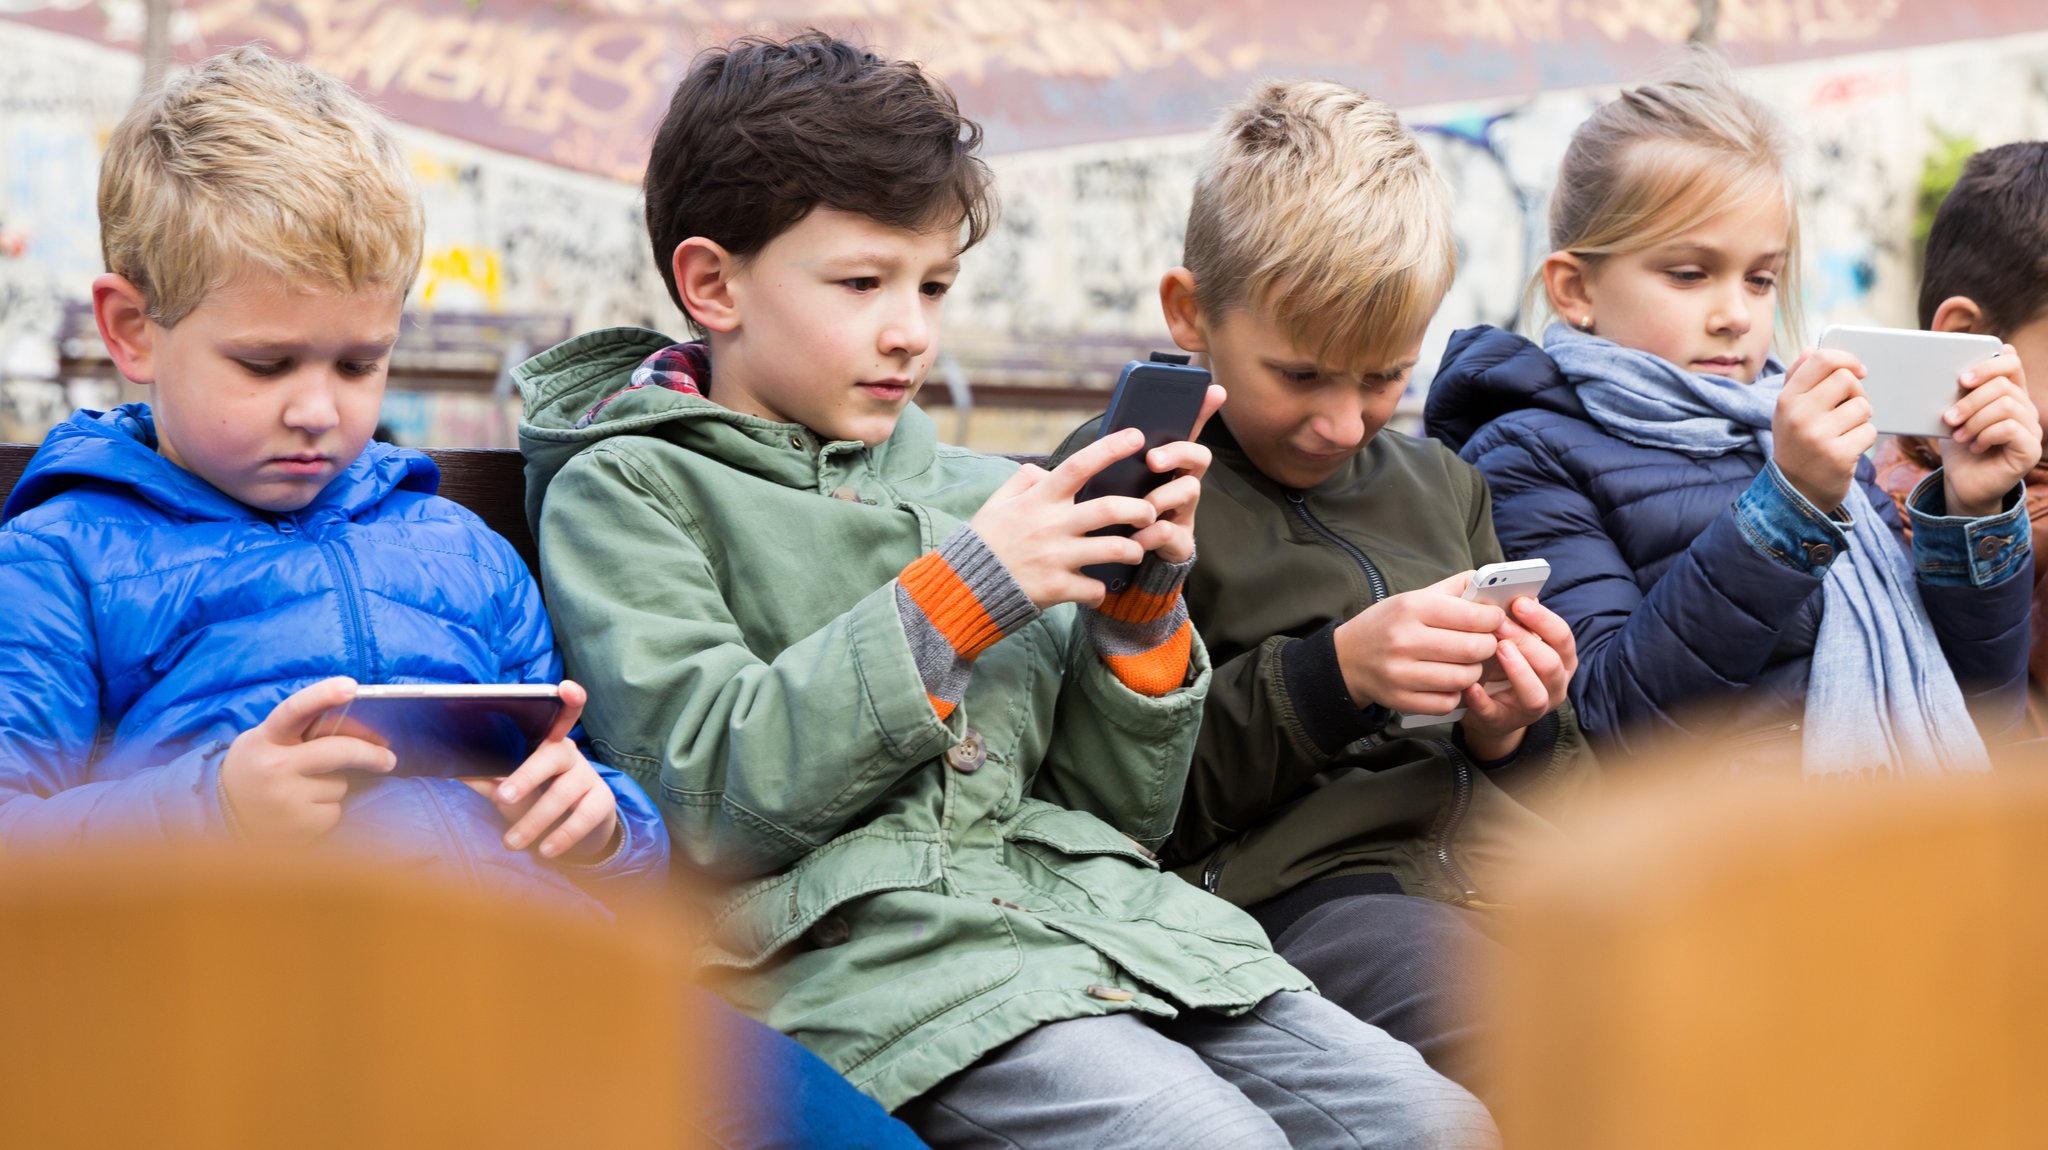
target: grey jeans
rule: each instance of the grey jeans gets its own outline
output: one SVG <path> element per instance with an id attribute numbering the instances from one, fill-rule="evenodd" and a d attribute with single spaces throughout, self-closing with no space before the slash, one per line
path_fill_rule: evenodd
<path id="1" fill-rule="evenodd" d="M 1504 961 L 1505 948 L 1488 933 L 1492 924 L 1482 913 L 1425 898 L 1401 894 L 1365 894 L 1323 902 L 1271 936 L 1276 950 L 1292 965 L 1309 976 L 1330 1001 L 1415 1048 L 1431 1066 L 1486 1100 L 1493 1087 L 1484 1063 L 1487 1018 L 1475 1001 L 1474 963 Z"/>
<path id="2" fill-rule="evenodd" d="M 1465 1090 L 1428 1068 L 1416 1051 L 1315 994 L 1293 992 L 1275 994 L 1235 1019 L 1210 1011 L 1188 1011 L 1172 1021 L 1125 1014 L 1053 1022 L 1005 1045 L 897 1112 L 933 1147 L 1017 1150 L 1080 1150 L 1157 1147 L 1163 1150 L 1308 1147 L 1440 1150 L 1498 1147 L 1498 1135 L 1485 1108 Z"/>

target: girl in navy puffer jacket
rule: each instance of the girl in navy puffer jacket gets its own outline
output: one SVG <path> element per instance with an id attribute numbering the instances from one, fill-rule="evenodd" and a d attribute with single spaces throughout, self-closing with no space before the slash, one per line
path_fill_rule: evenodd
<path id="1" fill-rule="evenodd" d="M 1775 123 L 1713 67 L 1699 65 L 1682 77 L 1624 92 L 1576 132 L 1560 171 L 1542 283 L 1558 316 L 1542 346 L 1487 328 L 1455 336 L 1427 400 L 1428 427 L 1486 475 L 1505 553 L 1551 562 L 1546 602 L 1573 625 L 1581 658 L 1571 695 L 1584 729 L 1612 750 L 1638 751 L 1705 734 L 1759 749 L 1758 758 L 1803 762 L 1807 774 L 1982 770 L 1989 764 L 1984 740 L 2012 727 L 2024 704 L 2031 555 L 2019 481 L 2041 455 L 2041 428 L 2012 351 L 1965 371 L 1941 470 L 1914 492 L 1910 558 L 1891 502 L 1873 487 L 1864 453 L 1876 439 L 1857 361 L 1842 351 L 1812 351 L 1786 372 L 1769 354 L 1774 319 L 1792 301 L 1797 229 Z"/>

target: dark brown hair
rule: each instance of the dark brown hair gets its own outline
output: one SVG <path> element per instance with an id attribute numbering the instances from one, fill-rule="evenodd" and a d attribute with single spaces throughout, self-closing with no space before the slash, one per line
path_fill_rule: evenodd
<path id="1" fill-rule="evenodd" d="M 646 220 L 653 254 L 672 299 L 682 308 L 671 259 L 675 248 L 691 236 L 710 239 L 741 259 L 753 255 L 820 205 L 864 216 L 885 225 L 919 231 L 964 224 L 963 250 L 982 239 L 993 221 L 995 202 L 991 174 L 975 153 L 982 139 L 979 125 L 962 115 L 951 92 L 910 61 L 891 61 L 814 30 L 784 41 L 750 35 L 700 55 L 678 87 L 655 139 L 644 182 Z"/>
<path id="2" fill-rule="evenodd" d="M 1918 306 L 1920 326 L 1929 327 L 1942 301 L 1959 295 L 1978 305 L 1992 334 L 2007 336 L 2048 311 L 2048 141 L 2012 143 L 1977 153 L 1967 161 L 1963 173 L 1936 213 L 1929 234 Z"/>

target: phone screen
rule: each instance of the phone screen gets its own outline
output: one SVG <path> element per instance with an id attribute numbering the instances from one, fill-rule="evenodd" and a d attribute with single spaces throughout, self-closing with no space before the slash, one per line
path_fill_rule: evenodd
<path id="1" fill-rule="evenodd" d="M 361 697 L 321 718 L 310 733 L 320 734 L 336 732 L 344 718 L 368 728 L 389 745 L 398 759 L 397 776 L 500 776 L 515 770 L 550 729 L 562 706 L 559 697 L 489 697 L 460 698 L 438 697 Z"/>
<path id="2" fill-rule="evenodd" d="M 1165 482 L 1171 476 L 1151 470 L 1143 457 L 1153 449 L 1191 437 L 1207 393 L 1211 375 L 1204 369 L 1181 364 L 1135 361 L 1126 366 L 1115 387 L 1097 439 L 1134 427 L 1146 434 L 1143 449 L 1108 466 L 1089 479 L 1075 498 L 1076 503 L 1110 495 L 1141 498 Z M 1135 568 L 1125 564 L 1094 564 L 1082 568 L 1082 573 L 1104 582 L 1113 593 L 1124 588 Z M 1128 525 L 1115 525 L 1090 533 L 1129 536 L 1135 532 Z"/>

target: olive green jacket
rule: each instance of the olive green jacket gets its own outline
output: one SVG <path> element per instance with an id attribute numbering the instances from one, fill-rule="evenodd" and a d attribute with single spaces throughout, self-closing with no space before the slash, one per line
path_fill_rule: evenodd
<path id="1" fill-rule="evenodd" d="M 1190 1006 L 1239 1013 L 1275 991 L 1308 987 L 1245 913 L 1158 869 L 1152 853 L 1172 829 L 1211 671 L 1197 642 L 1190 686 L 1155 699 L 1129 691 L 1101 664 L 1072 606 L 1057 606 L 978 657 L 963 703 L 943 722 L 930 706 L 897 611 L 893 579 L 973 513 L 1015 465 L 936 443 L 931 420 L 911 407 L 886 443 L 822 442 L 806 428 L 736 413 L 700 397 L 649 386 L 617 396 L 586 429 L 573 425 L 669 339 L 651 331 L 612 328 L 569 341 L 516 369 L 525 404 L 521 435 L 549 605 L 570 673 L 592 692 L 584 723 L 602 760 L 634 775 L 662 807 L 678 852 L 716 894 L 702 959 L 715 986 L 748 1013 L 796 1037 L 892 1110 L 998 1046 L 1052 1020 L 1132 1010 L 1165 1016 Z"/>
<path id="2" fill-rule="evenodd" d="M 1380 598 L 1424 587 L 1502 557 L 1491 523 L 1489 494 L 1480 473 L 1437 443 L 1383 429 L 1332 478 L 1306 492 L 1284 488 L 1255 469 L 1219 419 L 1201 437 L 1215 454 L 1197 517 L 1198 560 L 1185 588 L 1191 615 L 1216 664 L 1177 829 L 1161 853 L 1183 876 L 1241 905 L 1253 906 L 1323 878 L 1366 873 L 1390 874 L 1404 892 L 1459 903 L 1484 903 L 1525 850 L 1561 835 L 1553 820 L 1595 783 L 1598 769 L 1567 704 L 1531 728 L 1512 761 L 1479 769 L 1455 742 L 1451 726 L 1383 729 L 1352 703 L 1337 664 L 1333 628 Z M 1092 422 L 1071 435 L 1061 455 L 1094 436 Z"/>

